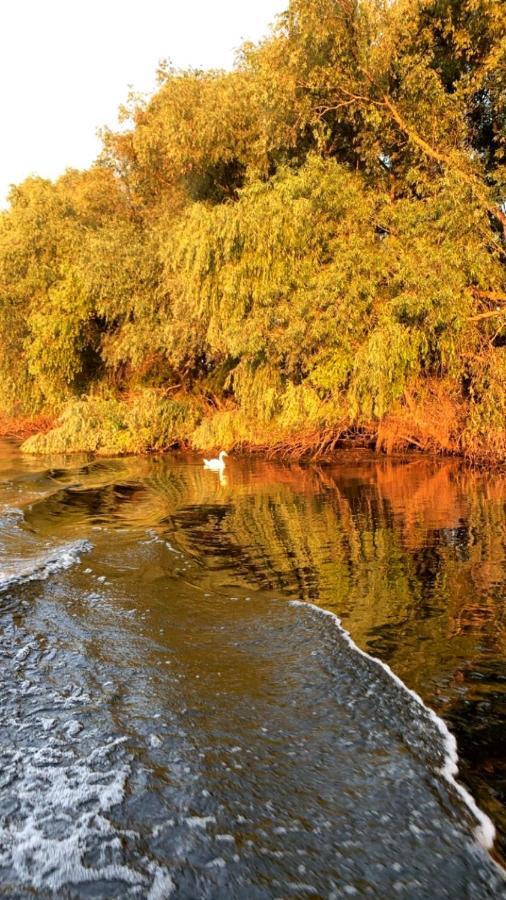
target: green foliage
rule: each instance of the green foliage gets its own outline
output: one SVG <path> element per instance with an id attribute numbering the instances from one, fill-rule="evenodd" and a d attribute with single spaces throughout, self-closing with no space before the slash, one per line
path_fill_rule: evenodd
<path id="1" fill-rule="evenodd" d="M 22 449 L 28 453 L 40 453 L 91 452 L 106 456 L 141 453 L 168 449 L 184 442 L 189 431 L 199 422 L 200 414 L 196 405 L 185 401 L 180 402 L 168 399 L 153 390 L 146 390 L 136 395 L 129 401 L 119 400 L 112 397 L 90 397 L 68 404 L 56 427 L 47 433 L 31 436 L 23 445 Z"/>
<path id="2" fill-rule="evenodd" d="M 127 453 L 162 448 L 187 438 L 202 447 L 291 442 L 301 434 L 337 433 L 347 429 L 377 431 L 436 383 L 447 393 L 449 421 L 462 423 L 462 433 L 449 435 L 445 445 L 498 456 L 504 453 L 503 362 L 506 333 L 505 213 L 506 163 L 506 7 L 494 0 L 292 0 L 270 35 L 257 46 L 245 45 L 232 72 L 159 70 L 159 88 L 151 98 L 130 97 L 119 133 L 106 131 L 100 161 L 86 172 L 69 171 L 54 183 L 33 177 L 12 190 L 10 209 L 0 214 L 0 408 L 8 413 L 65 412 L 56 430 L 27 446 Z M 164 398 L 167 389 L 185 399 L 179 403 Z M 208 410 L 201 423 L 196 401 Z M 413 426 L 419 444 L 423 421 Z M 130 392 L 131 401 L 113 399 Z"/>
<path id="3" fill-rule="evenodd" d="M 257 182 L 242 191 L 239 202 L 211 208 L 197 204 L 191 207 L 175 233 L 167 257 L 168 276 L 178 279 L 172 310 L 175 318 L 182 318 L 185 311 L 191 311 L 193 325 L 202 342 L 198 350 L 213 358 L 246 356 L 255 367 L 263 361 L 294 377 L 304 368 L 308 358 L 321 347 L 321 340 L 329 341 L 328 327 L 336 328 L 332 323 L 340 298 L 344 315 L 357 300 L 365 307 L 374 290 L 375 255 L 376 251 L 373 218 L 374 198 L 365 193 L 358 178 L 333 163 L 313 157 L 300 169 L 281 169 L 269 182 Z M 327 267 L 334 266 L 331 276 Z"/>
<path id="4" fill-rule="evenodd" d="M 212 448 L 234 447 L 238 448 L 247 445 L 251 442 L 252 430 L 254 422 L 241 411 L 233 410 L 224 410 L 204 419 L 191 435 L 191 443 L 195 448 L 205 450 Z"/>
<path id="5" fill-rule="evenodd" d="M 355 359 L 350 396 L 350 412 L 353 417 L 358 417 L 361 412 L 367 418 L 382 418 L 385 414 L 403 394 L 409 380 L 419 374 L 420 362 L 420 335 L 394 322 L 389 322 L 384 327 L 373 330 Z"/>
<path id="6" fill-rule="evenodd" d="M 494 458 L 504 458 L 506 454 L 506 348 L 502 347 L 499 351 L 488 352 L 476 367 L 476 371 L 471 382 L 471 398 L 467 429 L 464 436 L 464 448 L 470 455 L 479 456 L 485 452 Z"/>

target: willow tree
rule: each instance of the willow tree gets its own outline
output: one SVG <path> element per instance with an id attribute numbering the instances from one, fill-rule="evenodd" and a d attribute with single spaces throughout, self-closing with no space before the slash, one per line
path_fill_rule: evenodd
<path id="1" fill-rule="evenodd" d="M 10 208 L 0 217 L 0 362 L 2 405 L 61 408 L 67 402 L 93 393 L 98 408 L 118 410 L 143 388 L 150 411 L 157 391 L 189 408 L 188 439 L 198 443 L 283 441 L 299 446 L 302 431 L 317 448 L 349 429 L 383 440 L 386 431 L 425 446 L 424 429 L 435 436 L 433 446 L 505 454 L 506 300 L 505 246 L 506 134 L 506 6 L 496 0 L 293 0 L 265 40 L 242 48 L 233 71 L 177 71 L 161 65 L 158 88 L 151 98 L 132 95 L 122 112 L 122 128 L 105 132 L 101 160 L 87 172 L 70 172 L 54 184 L 30 179 L 13 192 Z M 177 422 L 163 433 L 181 435 L 181 411 L 164 409 L 151 420 Z M 426 423 L 437 418 L 442 403 L 448 412 L 447 439 Z"/>
<path id="2" fill-rule="evenodd" d="M 260 74 L 264 56 L 268 77 L 272 52 L 275 47 L 277 64 L 273 79 L 290 98 L 292 135 L 311 133 L 323 154 L 334 156 L 375 176 L 407 180 L 407 189 L 424 176 L 452 172 L 477 190 L 475 179 L 482 175 L 485 167 L 496 172 L 499 181 L 504 175 L 505 117 L 506 9 L 498 0 L 437 0 L 415 3 L 408 0 L 293 0 L 278 32 L 277 41 L 255 52 Z"/>
<path id="3" fill-rule="evenodd" d="M 323 425 L 382 418 L 417 378 L 447 377 L 462 391 L 476 359 L 482 358 L 492 334 L 483 335 L 475 323 L 476 294 L 502 276 L 499 250 L 483 240 L 490 233 L 487 214 L 458 181 L 441 179 L 429 203 L 406 198 L 393 203 L 389 195 L 371 189 L 364 178 L 334 161 L 310 157 L 302 168 L 280 170 L 274 179 L 244 189 L 238 203 L 211 208 L 196 204 L 187 212 L 168 252 L 166 266 L 180 281 L 171 309 L 170 331 L 176 338 L 172 352 L 176 355 L 193 350 L 215 367 L 228 361 L 229 383 L 251 419 L 266 420 L 266 397 L 270 418 L 296 430 L 311 421 Z"/>

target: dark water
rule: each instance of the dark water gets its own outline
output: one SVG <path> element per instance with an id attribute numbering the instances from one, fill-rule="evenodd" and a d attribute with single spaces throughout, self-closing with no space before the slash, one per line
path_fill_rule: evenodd
<path id="1" fill-rule="evenodd" d="M 197 458 L 102 460 L 23 459 L 11 444 L 0 449 L 0 897 L 278 898 L 293 897 L 476 898 L 506 896 L 501 872 L 483 847 L 491 828 L 468 794 L 451 779 L 452 745 L 444 725 L 382 667 L 359 652 L 332 620 L 307 603 L 338 614 L 358 646 L 383 660 L 443 718 L 458 740 L 460 779 L 498 828 L 495 855 L 505 848 L 503 733 L 505 686 L 504 609 L 506 594 L 506 481 L 465 471 L 455 464 L 415 460 L 398 463 L 343 458 L 336 467 L 300 467 L 231 458 L 226 479 L 203 470 Z"/>

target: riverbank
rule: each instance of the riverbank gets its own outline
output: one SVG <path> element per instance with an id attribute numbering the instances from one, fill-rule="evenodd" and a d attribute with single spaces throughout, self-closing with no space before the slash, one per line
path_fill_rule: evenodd
<path id="1" fill-rule="evenodd" d="M 387 456 L 414 451 L 435 455 L 460 457 L 474 464 L 496 466 L 506 464 L 506 428 L 484 431 L 476 427 L 471 409 L 462 402 L 458 404 L 436 388 L 422 398 L 405 397 L 382 418 L 374 421 L 343 416 L 338 420 L 322 407 L 319 417 L 304 422 L 302 414 L 297 417 L 297 426 L 287 425 L 279 413 L 257 418 L 231 400 L 221 403 L 198 396 L 181 393 L 175 395 L 163 390 L 145 389 L 124 397 L 89 397 L 67 404 L 58 419 L 44 414 L 32 419 L 0 417 L 0 435 L 19 437 L 24 452 L 37 455 L 51 453 L 91 453 L 101 456 L 149 454 L 180 448 L 204 452 L 224 448 L 230 451 L 258 453 L 274 458 L 331 460 L 339 449 L 367 449 Z"/>

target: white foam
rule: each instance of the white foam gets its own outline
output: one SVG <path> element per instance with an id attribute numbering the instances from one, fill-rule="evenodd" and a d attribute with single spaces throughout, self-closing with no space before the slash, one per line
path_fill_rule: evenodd
<path id="1" fill-rule="evenodd" d="M 212 860 L 206 864 L 206 868 L 224 868 L 226 867 L 226 863 L 224 859 L 220 857 L 219 857 Z"/>
<path id="2" fill-rule="evenodd" d="M 388 665 L 381 660 L 360 649 L 342 625 L 341 621 L 335 614 L 316 605 L 305 601 L 292 600 L 289 605 L 308 608 L 320 615 L 327 617 L 334 623 L 340 634 L 352 649 L 360 655 L 373 662 L 384 670 L 389 676 L 403 691 L 408 693 L 425 711 L 441 736 L 445 753 L 445 761 L 440 770 L 441 775 L 449 782 L 459 795 L 478 823 L 474 833 L 479 844 L 488 850 L 492 848 L 495 838 L 495 827 L 492 821 L 478 806 L 474 798 L 466 788 L 457 781 L 455 777 L 458 773 L 458 756 L 456 739 L 449 730 L 445 722 L 433 710 L 428 707 L 417 693 L 409 688 L 405 684 L 392 670 Z"/>
<path id="3" fill-rule="evenodd" d="M 187 817 L 185 820 L 186 824 L 191 828 L 205 828 L 209 824 L 216 824 L 216 819 L 214 815 L 199 817 L 200 816 Z"/>
<path id="4" fill-rule="evenodd" d="M 42 716 L 39 720 L 43 729 L 45 732 L 49 731 L 53 729 L 56 723 L 56 718 L 50 718 Z"/>
<path id="5" fill-rule="evenodd" d="M 8 588 L 15 584 L 21 584 L 35 580 L 43 580 L 49 577 L 53 573 L 67 569 L 79 562 L 82 554 L 92 549 L 92 545 L 87 540 L 79 540 L 54 548 L 49 552 L 26 559 L 20 559 L 12 562 L 8 568 L 0 570 L 0 590 Z"/>
<path id="6" fill-rule="evenodd" d="M 119 879 L 131 885 L 143 883 L 145 879 L 141 874 L 120 863 L 111 862 L 107 848 L 114 853 L 121 849 L 121 841 L 104 814 L 124 798 L 129 766 L 125 762 L 105 770 L 98 770 L 92 765 L 93 754 L 79 760 L 56 740 L 40 749 L 30 748 L 14 753 L 5 768 L 16 776 L 16 793 L 25 812 L 21 821 L 10 821 L 0 828 L 0 864 L 13 869 L 19 882 L 57 891 L 66 884 L 105 879 Z M 89 841 L 94 838 L 100 840 L 101 860 L 93 867 L 84 865 L 83 860 Z M 64 823 L 63 834 L 55 836 L 50 831 L 55 823 Z M 101 748 L 106 757 L 117 741 Z"/>
<path id="7" fill-rule="evenodd" d="M 319 894 L 317 890 L 314 886 L 307 884 L 290 882 L 286 884 L 288 888 L 291 892 L 301 893 L 313 895 Z"/>
<path id="8" fill-rule="evenodd" d="M 154 880 L 147 896 L 147 900 L 165 900 L 172 894 L 175 889 L 175 885 L 173 880 L 169 873 L 164 869 L 158 868 L 155 872 Z"/>
<path id="9" fill-rule="evenodd" d="M 75 719 L 71 719 L 65 727 L 66 734 L 69 739 L 75 737 L 82 731 L 83 727 L 82 723 Z"/>

